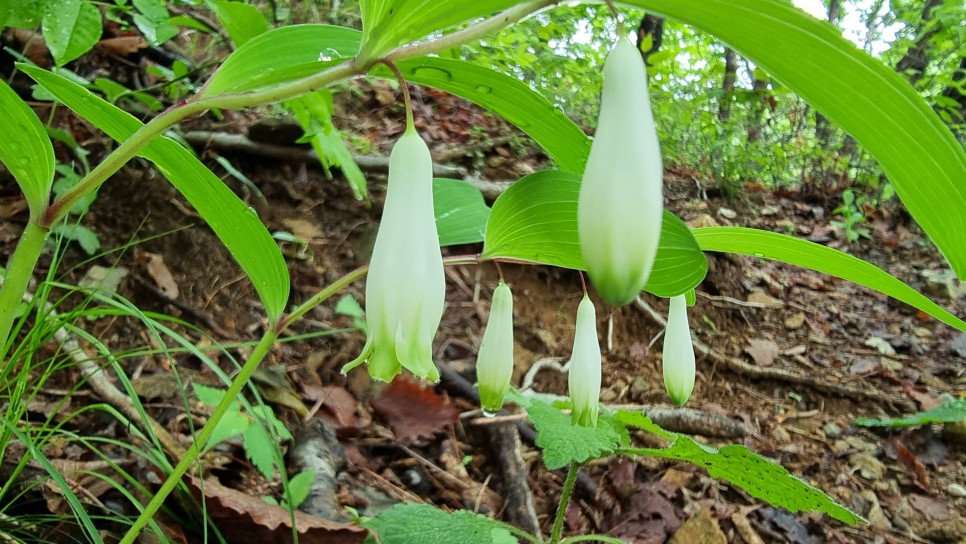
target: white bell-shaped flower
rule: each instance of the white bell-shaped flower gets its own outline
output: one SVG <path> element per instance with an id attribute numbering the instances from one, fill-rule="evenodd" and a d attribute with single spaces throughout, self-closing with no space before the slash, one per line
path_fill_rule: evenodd
<path id="1" fill-rule="evenodd" d="M 501 280 L 494 292 L 488 321 L 479 350 L 477 360 L 477 376 L 482 410 L 486 413 L 492 414 L 497 412 L 502 408 L 505 396 L 508 390 L 514 367 L 513 312 L 513 300 L 510 288 Z"/>
<path id="2" fill-rule="evenodd" d="M 663 215 L 663 170 L 661 153 L 650 105 L 645 65 L 638 50 L 625 38 L 620 38 L 604 63 L 601 105 L 597 128 L 584 172 L 578 200 L 578 230 L 581 249 L 588 273 L 599 294 L 609 304 L 620 306 L 632 301 L 644 287 L 650 274 L 658 248 Z"/>
<path id="3" fill-rule="evenodd" d="M 365 347 L 359 357 L 345 366 L 343 372 L 367 362 L 370 376 L 381 381 L 390 381 L 405 368 L 420 378 L 438 381 L 439 373 L 432 359 L 432 343 L 441 319 L 445 302 L 445 277 L 434 212 L 432 185 L 432 161 L 428 147 L 411 124 L 393 148 L 390 158 L 388 186 L 384 209 L 371 260 L 366 285 L 366 319 L 369 333 Z"/>
<path id="4" fill-rule="evenodd" d="M 585 426 L 596 426 L 598 418 L 601 377 L 601 354 L 597 332 L 595 307 L 586 294 L 578 306 L 576 322 L 575 338 L 571 360 L 569 366 L 568 386 L 572 405 L 572 423 Z"/>
<path id="5" fill-rule="evenodd" d="M 696 370 L 695 359 L 687 313 L 687 303 L 684 294 L 670 298 L 667 324 L 664 337 L 663 358 L 663 373 L 666 391 L 674 404 L 682 407 L 689 399 L 694 387 Z"/>

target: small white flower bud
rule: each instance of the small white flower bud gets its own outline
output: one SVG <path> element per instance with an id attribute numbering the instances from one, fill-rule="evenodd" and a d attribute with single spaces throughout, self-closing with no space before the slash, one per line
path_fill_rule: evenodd
<path id="1" fill-rule="evenodd" d="M 598 417 L 601 380 L 601 355 L 597 333 L 595 307 L 586 294 L 579 305 L 577 313 L 574 346 L 569 368 L 568 384 L 570 397 L 572 402 L 572 423 L 585 426 L 596 426 Z"/>
<path id="2" fill-rule="evenodd" d="M 663 358 L 663 373 L 666 391 L 674 404 L 678 406 L 683 406 L 689 398 L 693 390 L 696 370 L 695 358 L 687 314 L 687 303 L 684 294 L 670 298 L 668 318 L 664 337 Z"/>
<path id="3" fill-rule="evenodd" d="M 514 368 L 513 311 L 513 298 L 509 287 L 501 280 L 494 292 L 488 321 L 479 350 L 477 360 L 477 375 L 482 409 L 488 413 L 496 413 L 502 408 L 504 397 L 508 389 Z"/>

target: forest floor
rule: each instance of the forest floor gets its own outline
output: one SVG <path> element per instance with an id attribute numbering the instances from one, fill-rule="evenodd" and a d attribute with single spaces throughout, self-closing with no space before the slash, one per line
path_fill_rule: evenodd
<path id="1" fill-rule="evenodd" d="M 700 343 L 697 386 L 687 408 L 699 411 L 677 425 L 712 446 L 739 443 L 769 458 L 867 518 L 870 524 L 850 527 L 817 513 L 792 514 L 765 504 L 687 464 L 650 459 L 607 458 L 588 465 L 566 519 L 566 534 L 597 532 L 636 543 L 966 542 L 966 430 L 952 425 L 889 430 L 856 427 L 855 417 L 899 416 L 934 407 L 966 392 L 966 335 L 885 296 L 833 277 L 763 259 L 709 253 L 710 270 L 689 313 L 693 336 Z M 296 333 L 334 332 L 329 335 L 280 343 L 264 364 L 281 370 L 259 388 L 297 439 L 320 429 L 302 421 L 323 420 L 333 428 L 348 460 L 328 501 L 369 514 L 395 501 L 426 501 L 447 509 L 471 509 L 548 533 L 565 473 L 545 470 L 535 445 L 516 439 L 519 417 L 484 418 L 467 392 L 496 277 L 494 266 L 449 267 L 446 311 L 435 342 L 437 363 L 451 370 L 439 386 L 426 388 L 402 378 L 389 385 L 372 384 L 363 368 L 342 376 L 341 367 L 357 355 L 366 339 L 352 317 L 335 312 L 337 296 L 294 327 Z M 178 330 L 230 372 L 233 363 L 212 345 L 255 340 L 264 324 L 258 298 L 224 248 L 180 195 L 143 159 L 130 163 L 104 185 L 83 222 L 111 252 L 89 261 L 76 244 L 67 244 L 53 278 L 79 284 L 98 267 L 127 270 L 118 291 L 142 310 L 172 315 L 198 327 Z M 374 205 L 357 201 L 341 178 L 329 181 L 313 163 L 224 153 L 265 197 L 227 175 L 226 182 L 247 198 L 271 231 L 289 232 L 307 243 L 284 243 L 292 278 L 292 303 L 302 302 L 326 285 L 367 262 L 384 195 L 384 176 L 368 174 Z M 946 263 L 902 213 L 870 210 L 869 238 L 850 245 L 829 222 L 838 197 L 821 200 L 747 186 L 734 201 L 704 194 L 715 183 L 680 165 L 666 171 L 666 206 L 693 226 L 738 225 L 788 233 L 839 248 L 873 263 L 924 292 L 956 315 L 966 316 L 958 284 L 941 279 Z M 501 267 L 515 295 L 516 386 L 525 381 L 536 391 L 566 396 L 566 377 L 548 362 L 566 362 L 572 343 L 576 308 L 582 294 L 579 276 L 571 270 L 506 264 Z M 613 310 L 597 301 L 603 355 L 603 404 L 649 411 L 670 407 L 662 384 L 660 351 L 666 300 L 644 294 L 641 303 Z M 189 425 L 205 422 L 204 408 L 186 415 L 173 371 L 204 384 L 215 381 L 192 354 L 157 352 L 160 341 L 135 318 L 105 318 L 79 324 L 118 354 L 150 414 L 184 445 L 191 443 Z M 543 166 L 539 154 L 521 156 L 508 144 L 507 129 L 461 101 L 423 90 L 417 112 L 421 131 L 436 152 L 488 179 L 512 179 Z M 291 536 L 286 519 L 260 499 L 280 490 L 259 475 L 238 443 L 206 459 L 208 512 L 230 542 L 282 542 Z M 379 97 L 387 89 L 364 87 L 364 95 L 337 121 L 384 154 L 402 129 L 400 110 Z M 62 402 L 81 379 L 76 368 L 53 375 L 31 406 L 35 416 L 60 420 L 85 406 L 109 400 L 82 386 Z M 9 255 L 28 216 L 17 188 L 5 184 L 0 195 L 0 248 Z M 136 436 L 94 411 L 63 422 L 75 434 L 138 443 Z M 305 542 L 360 542 L 359 533 L 339 533 L 339 525 L 310 514 Z M 52 486 L 25 493 L 25 513 L 68 513 Z M 254 115 L 226 112 L 224 119 L 201 118 L 187 128 L 243 133 Z M 159 479 L 145 461 L 115 447 L 110 454 L 150 489 Z M 119 504 L 108 487 L 78 477 L 75 482 L 90 506 Z M 48 457 L 92 470 L 90 451 L 68 444 Z M 197 531 L 162 516 L 157 519 L 175 542 L 203 542 Z M 532 493 L 532 513 L 509 512 L 505 502 L 520 491 Z M 47 542 L 70 542 L 78 530 L 61 523 L 40 536 Z M 518 449 L 524 477 L 513 477 L 500 450 Z M 359 280 L 345 291 L 362 303 L 365 283 Z M 215 173 L 226 173 L 212 159 L 218 150 L 200 150 Z M 445 249 L 450 255 L 478 253 L 480 245 Z M 54 253 L 48 253 L 36 277 L 47 273 Z M 249 348 L 240 345 L 226 352 L 241 358 Z M 315 456 L 340 457 L 335 449 Z"/>

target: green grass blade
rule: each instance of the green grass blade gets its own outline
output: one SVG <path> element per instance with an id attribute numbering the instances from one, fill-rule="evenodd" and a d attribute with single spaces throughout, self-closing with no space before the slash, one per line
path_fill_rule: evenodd
<path id="1" fill-rule="evenodd" d="M 951 326 L 966 332 L 966 323 L 890 274 L 867 262 L 837 250 L 786 235 L 755 229 L 736 227 L 709 227 L 692 230 L 693 235 L 703 250 L 735 253 L 784 262 L 818 271 L 856 283 L 883 293 L 923 311 Z"/>

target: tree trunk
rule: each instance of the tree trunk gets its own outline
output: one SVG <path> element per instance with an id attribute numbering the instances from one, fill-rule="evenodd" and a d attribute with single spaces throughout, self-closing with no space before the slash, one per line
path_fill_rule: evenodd
<path id="1" fill-rule="evenodd" d="M 723 93 L 719 105 L 718 116 L 719 120 L 723 123 L 728 121 L 731 114 L 732 102 L 737 76 L 737 71 L 738 65 L 736 52 L 730 48 L 725 48 L 725 70 L 722 85 Z"/>
<path id="2" fill-rule="evenodd" d="M 831 127 L 828 119 L 818 111 L 815 112 L 815 129 L 816 137 L 822 149 L 829 149 L 831 136 Z M 834 27 L 838 28 L 842 15 L 841 4 L 841 0 L 829 0 L 827 14 L 827 19 Z"/>
<path id="3" fill-rule="evenodd" d="M 966 79 L 966 55 L 961 60 L 958 68 L 952 77 L 952 81 L 944 90 L 942 94 L 945 98 L 955 101 L 959 105 L 954 114 L 954 122 L 962 123 L 966 121 L 966 95 L 963 91 L 964 79 Z"/>
<path id="4" fill-rule="evenodd" d="M 649 56 L 657 52 L 660 48 L 663 36 L 664 19 L 660 17 L 649 14 L 645 14 L 640 23 L 637 31 L 638 47 L 647 66 L 651 65 L 648 61 Z M 650 45 L 645 43 L 650 36 Z"/>
<path id="5" fill-rule="evenodd" d="M 940 29 L 938 25 L 926 30 L 931 19 L 932 10 L 943 2 L 940 0 L 926 0 L 919 23 L 916 27 L 915 32 L 917 39 L 913 45 L 900 60 L 895 67 L 896 71 L 907 76 L 910 82 L 914 85 L 922 78 L 929 63 L 929 41 Z"/>

